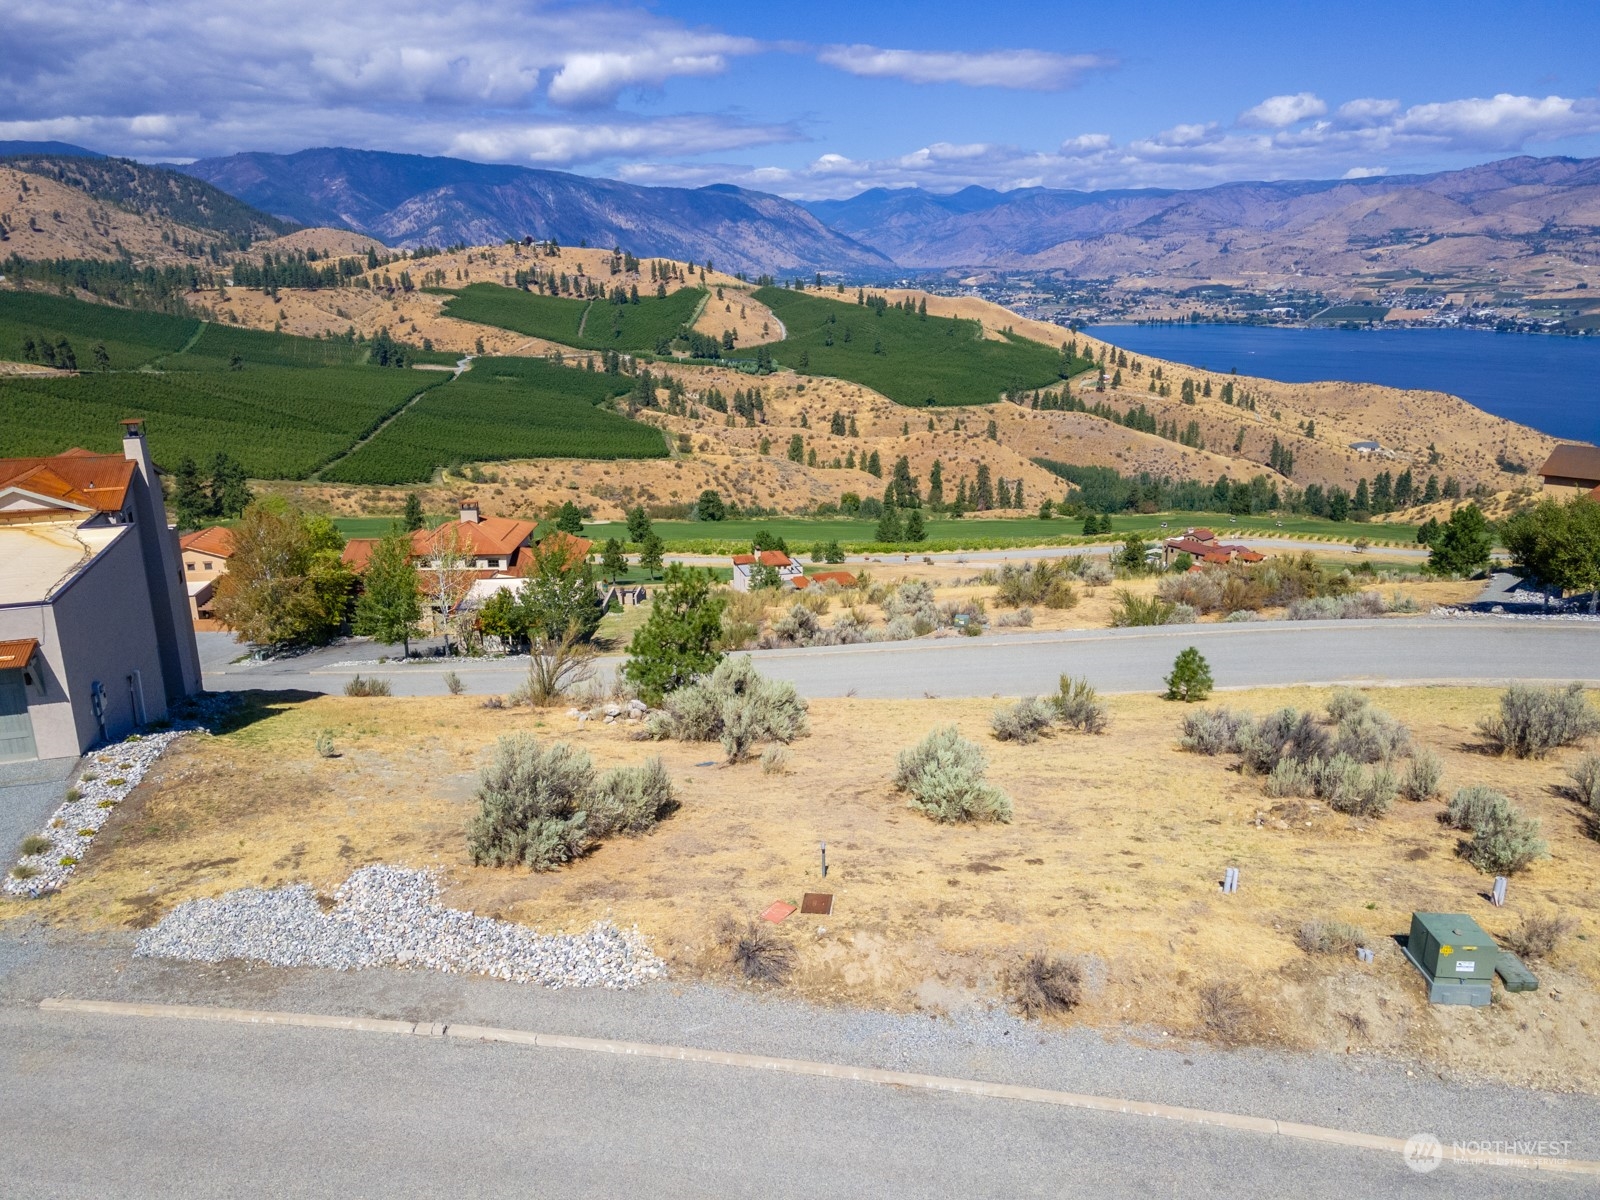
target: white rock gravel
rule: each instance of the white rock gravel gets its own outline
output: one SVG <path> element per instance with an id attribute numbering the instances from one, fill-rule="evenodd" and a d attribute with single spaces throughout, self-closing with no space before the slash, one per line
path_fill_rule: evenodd
<path id="1" fill-rule="evenodd" d="M 239 958 L 277 966 L 311 966 L 345 970 L 401 965 L 547 986 L 629 988 L 666 976 L 666 968 L 641 933 L 601 921 L 583 933 L 543 935 L 527 927 L 442 906 L 435 872 L 378 865 L 355 871 L 335 893 L 336 906 L 325 912 L 310 888 L 301 884 L 273 890 L 241 889 L 217 899 L 187 900 L 139 938 L 136 955 L 213 963 Z"/>
<path id="2" fill-rule="evenodd" d="M 77 791 L 77 798 L 65 801 L 40 833 L 51 842 L 45 853 L 21 856 L 16 864 L 28 878 L 8 873 L 2 884 L 7 895 L 39 897 L 59 889 L 86 852 L 93 838 L 118 804 L 136 787 L 149 769 L 173 741 L 191 731 L 175 730 L 135 737 L 89 754 L 84 761 L 81 774 L 67 794 Z"/>

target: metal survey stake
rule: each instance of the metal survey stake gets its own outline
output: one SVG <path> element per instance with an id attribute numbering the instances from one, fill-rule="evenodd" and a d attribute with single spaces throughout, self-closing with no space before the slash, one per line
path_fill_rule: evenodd
<path id="1" fill-rule="evenodd" d="M 820 843 L 821 873 L 821 877 L 826 878 L 828 869 L 827 865 L 826 850 L 826 842 Z"/>

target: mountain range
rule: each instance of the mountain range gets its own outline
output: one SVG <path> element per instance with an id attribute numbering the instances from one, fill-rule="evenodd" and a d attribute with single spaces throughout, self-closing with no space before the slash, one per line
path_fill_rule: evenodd
<path id="1" fill-rule="evenodd" d="M 795 203 L 772 195 L 723 185 L 695 188 L 647 187 L 553 171 L 451 159 L 326 147 L 285 155 L 250 153 L 197 161 L 180 168 L 267 212 L 305 224 L 341 227 L 366 233 L 395 246 L 486 244 L 524 236 L 602 247 L 620 246 L 642 256 L 713 262 L 722 270 L 753 273 L 821 268 L 857 272 L 890 269 L 893 263 L 879 252 L 829 228 Z"/>
<path id="2" fill-rule="evenodd" d="M 1376 263 L 1387 269 L 1434 271 L 1480 266 L 1494 260 L 1529 259 L 1563 249 L 1586 258 L 1600 247 L 1600 159 L 1518 157 L 1460 170 L 1422 175 L 1319 181 L 1241 182 L 1194 190 L 1149 189 L 1084 192 L 1029 187 L 1002 193 L 974 187 L 944 196 L 914 189 L 874 189 L 847 200 L 812 202 L 804 206 L 830 227 L 875 247 L 906 267 L 978 266 L 1019 269 L 1058 268 L 1083 276 L 1121 276 L 1147 271 L 1211 279 L 1249 273 L 1360 274 Z"/>
<path id="3" fill-rule="evenodd" d="M 1238 182 L 1201 189 L 1068 190 L 1026 187 L 1003 192 L 974 186 L 946 195 L 917 188 L 869 190 L 847 200 L 799 202 L 734 186 L 649 187 L 555 171 L 344 148 L 311 149 L 292 154 L 242 153 L 168 168 L 142 167 L 62 143 L 0 142 L 0 157 L 106 200 L 137 199 L 139 210 L 233 233 L 254 224 L 258 236 L 297 224 L 347 229 L 402 248 L 492 243 L 525 236 L 600 247 L 620 246 L 640 256 L 715 263 L 721 269 L 753 275 L 825 270 L 865 279 L 890 279 L 902 269 L 971 268 L 1056 271 L 1081 277 L 1163 276 L 1194 281 L 1302 277 L 1349 280 L 1472 273 L 1531 284 L 1600 258 L 1600 159 L 1520 157 L 1436 174 L 1319 181 Z M 225 195 L 242 202 L 233 212 L 219 200 Z"/>

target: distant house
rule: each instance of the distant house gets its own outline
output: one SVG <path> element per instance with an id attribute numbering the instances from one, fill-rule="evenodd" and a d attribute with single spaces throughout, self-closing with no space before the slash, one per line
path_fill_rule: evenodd
<path id="1" fill-rule="evenodd" d="M 1380 452 L 1383 448 L 1380 442 L 1372 441 L 1357 441 L 1349 444 L 1349 448 L 1354 451 L 1361 454 L 1372 454 Z"/>
<path id="2" fill-rule="evenodd" d="M 733 590 L 743 592 L 751 591 L 753 578 L 757 567 L 770 567 L 776 571 L 782 584 L 793 585 L 795 580 L 804 575 L 803 567 L 783 551 L 770 550 L 757 553 L 736 555 L 732 557 L 733 573 L 731 583 Z"/>
<path id="3" fill-rule="evenodd" d="M 125 421 L 122 455 L 103 455 L 76 448 L 51 457 L 0 459 L 0 761 L 77 756 L 99 742 L 121 738 L 139 727 L 166 718 L 172 705 L 201 688 L 200 668 L 177 535 L 166 523 L 161 494 L 140 421 Z"/>
<path id="4" fill-rule="evenodd" d="M 185 583 L 192 618 L 197 624 L 214 620 L 211 610 L 216 580 L 227 571 L 228 562 L 234 551 L 233 533 L 225 527 L 213 526 L 182 535 L 180 539 Z"/>
<path id="5" fill-rule="evenodd" d="M 1567 444 L 1557 446 L 1538 471 L 1546 487 L 1575 489 L 1584 492 L 1594 492 L 1600 488 L 1600 447 Z"/>
<path id="6" fill-rule="evenodd" d="M 484 578 L 500 573 L 518 574 L 530 559 L 536 522 L 496 517 L 483 517 L 476 503 L 465 502 L 460 505 L 458 519 L 433 528 L 413 531 L 410 536 L 413 559 L 424 568 L 445 549 L 452 546 L 470 568 L 485 573 Z M 342 560 L 358 574 L 364 573 L 381 538 L 353 538 L 346 541 Z M 575 537 L 572 542 L 583 544 L 585 557 L 590 542 Z M 567 534 L 553 534 L 543 540 L 548 543 L 552 537 L 569 538 Z"/>
<path id="7" fill-rule="evenodd" d="M 792 582 L 797 589 L 803 589 L 812 586 L 819 586 L 831 583 L 843 588 L 855 587 L 858 579 L 853 574 L 843 571 L 829 571 L 813 574 L 808 576 L 802 575 L 795 577 Z"/>
<path id="8" fill-rule="evenodd" d="M 1188 554 L 1196 565 L 1226 565 L 1232 562 L 1258 563 L 1265 560 L 1265 555 L 1242 545 L 1220 543 L 1210 530 L 1197 530 L 1178 538 L 1167 539 L 1163 544 L 1160 554 L 1163 562 L 1169 565 L 1177 555 Z M 1210 535 L 1205 540 L 1194 535 L 1199 533 Z"/>

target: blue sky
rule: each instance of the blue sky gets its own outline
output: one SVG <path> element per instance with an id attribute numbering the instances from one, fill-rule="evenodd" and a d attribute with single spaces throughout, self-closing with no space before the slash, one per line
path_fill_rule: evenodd
<path id="1" fill-rule="evenodd" d="M 803 198 L 844 197 L 873 186 L 1188 187 L 1245 178 L 1314 178 L 1440 170 L 1517 154 L 1600 155 L 1600 5 L 1577 3 L 1286 4 L 1153 2 L 1085 8 L 1001 2 L 753 3 L 556 4 L 525 0 L 157 0 L 108 6 L 104 0 L 0 0 L 9 49 L 0 66 L 0 138 L 55 138 L 155 160 L 336 144 L 567 169 L 649 183 L 732 182 Z"/>

